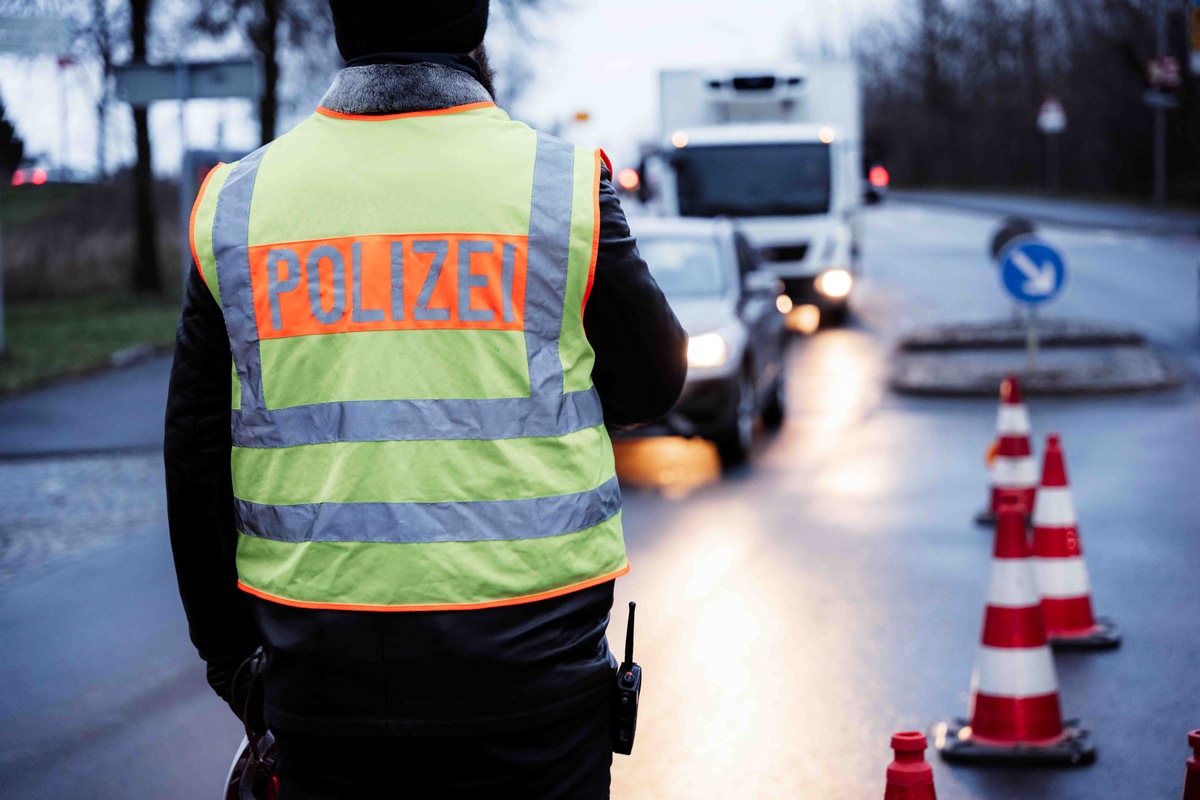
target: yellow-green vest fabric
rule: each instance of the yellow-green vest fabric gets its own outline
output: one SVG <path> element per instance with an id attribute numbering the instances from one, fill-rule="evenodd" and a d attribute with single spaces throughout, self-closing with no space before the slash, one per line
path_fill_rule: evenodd
<path id="1" fill-rule="evenodd" d="M 599 155 L 534 131 L 487 102 L 431 112 L 355 118 L 322 109 L 271 144 L 209 174 L 193 209 L 191 234 L 197 265 L 223 312 L 233 354 L 231 466 L 238 528 L 237 565 L 240 588 L 267 599 L 297 606 L 389 611 L 479 608 L 543 599 L 607 581 L 627 571 L 613 455 L 591 374 L 594 355 L 583 331 L 583 311 L 596 265 Z"/>

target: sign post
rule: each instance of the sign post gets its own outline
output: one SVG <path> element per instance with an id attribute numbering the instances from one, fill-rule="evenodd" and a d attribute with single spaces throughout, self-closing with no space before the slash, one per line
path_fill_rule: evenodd
<path id="1" fill-rule="evenodd" d="M 1046 179 L 1048 191 L 1057 195 L 1060 186 L 1059 145 L 1060 137 L 1067 127 L 1067 119 L 1064 107 L 1056 96 L 1051 95 L 1046 97 L 1039 109 L 1037 123 L 1039 130 L 1044 134 L 1046 142 Z"/>
<path id="2" fill-rule="evenodd" d="M 201 165 L 210 162 L 214 154 L 206 152 L 193 154 L 188 151 L 185 109 L 187 100 L 196 98 L 259 97 L 263 91 L 263 76 L 260 62 L 254 58 L 222 61 L 196 62 L 180 62 L 154 65 L 142 63 L 131 63 L 115 68 L 117 98 L 136 107 L 145 107 L 158 100 L 176 100 L 180 102 L 179 121 L 182 159 L 179 184 L 180 258 L 184 277 L 191 262 L 191 253 L 188 231 L 191 204 L 198 186 L 196 174 Z"/>
<path id="3" fill-rule="evenodd" d="M 1037 309 L 1039 305 L 1055 298 L 1062 290 L 1066 275 L 1065 261 L 1060 253 L 1050 245 L 1033 236 L 1021 236 L 1012 240 L 1000 255 L 1000 273 L 1003 286 L 1013 299 L 1027 307 L 1026 324 L 1026 337 L 1029 371 L 1036 370 L 1039 348 L 1037 321 Z"/>
<path id="4" fill-rule="evenodd" d="M 1156 26 L 1156 57 L 1146 63 L 1147 79 L 1151 88 L 1145 94 L 1145 103 L 1153 109 L 1154 117 L 1153 150 L 1153 202 L 1160 206 L 1165 205 L 1167 191 L 1166 150 L 1167 146 L 1166 111 L 1178 105 L 1173 92 L 1180 86 L 1180 68 L 1178 60 L 1168 54 L 1168 0 L 1157 0 Z"/>

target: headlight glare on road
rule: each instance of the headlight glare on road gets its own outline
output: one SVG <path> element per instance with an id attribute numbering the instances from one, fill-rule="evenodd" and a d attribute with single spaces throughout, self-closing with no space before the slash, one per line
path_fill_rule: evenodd
<path id="1" fill-rule="evenodd" d="M 810 304 L 802 304 L 793 308 L 787 316 L 786 323 L 789 330 L 807 335 L 816 332 L 820 325 L 821 312 L 817 306 Z"/>
<path id="2" fill-rule="evenodd" d="M 690 337 L 688 345 L 688 365 L 694 367 L 716 367 L 725 363 L 728 358 L 728 346 L 723 337 L 717 333 L 708 333 Z"/>
<path id="3" fill-rule="evenodd" d="M 853 283 L 853 277 L 850 272 L 844 269 L 834 269 L 822 273 L 816 280 L 816 289 L 825 296 L 836 299 L 844 298 L 850 293 Z"/>

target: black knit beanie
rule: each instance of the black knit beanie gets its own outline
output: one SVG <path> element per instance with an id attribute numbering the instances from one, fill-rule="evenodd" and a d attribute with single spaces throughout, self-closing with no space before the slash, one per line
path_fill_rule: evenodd
<path id="1" fill-rule="evenodd" d="M 488 20 L 488 0 L 330 0 L 330 4 L 338 49 L 345 60 L 375 53 L 405 52 L 466 54 L 483 42 Z"/>

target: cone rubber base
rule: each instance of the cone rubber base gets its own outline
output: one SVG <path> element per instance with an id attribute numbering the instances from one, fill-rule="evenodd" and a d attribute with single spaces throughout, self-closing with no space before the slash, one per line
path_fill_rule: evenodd
<path id="1" fill-rule="evenodd" d="M 1051 766 L 1074 766 L 1088 764 L 1095 760 L 1096 751 L 1089 731 L 1081 728 L 1078 720 L 1069 720 L 1064 723 L 1065 738 L 1051 745 L 1036 746 L 1017 744 L 1007 746 L 981 742 L 968 738 L 960 738 L 960 732 L 969 726 L 962 718 L 936 724 L 931 730 L 931 739 L 944 760 L 953 763 L 992 765 L 1017 764 Z"/>
<path id="2" fill-rule="evenodd" d="M 1118 647 L 1122 640 L 1122 635 L 1117 625 L 1110 619 L 1106 617 L 1096 617 L 1097 629 L 1085 635 L 1065 637 L 1061 636 L 1049 636 L 1049 644 L 1056 649 L 1109 649 Z"/>

